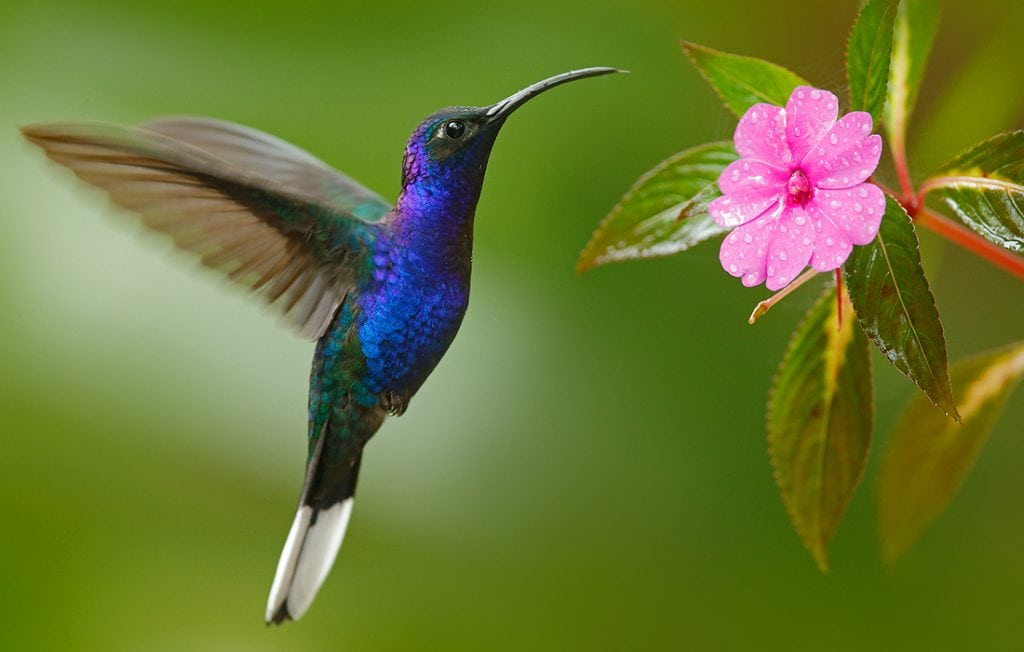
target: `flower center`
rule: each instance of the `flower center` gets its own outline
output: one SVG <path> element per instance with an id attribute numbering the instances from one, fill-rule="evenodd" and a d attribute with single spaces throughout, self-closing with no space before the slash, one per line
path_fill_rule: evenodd
<path id="1" fill-rule="evenodd" d="M 803 205 L 811 198 L 811 187 L 805 175 L 798 169 L 793 171 L 787 183 L 786 196 L 786 202 L 790 205 Z"/>

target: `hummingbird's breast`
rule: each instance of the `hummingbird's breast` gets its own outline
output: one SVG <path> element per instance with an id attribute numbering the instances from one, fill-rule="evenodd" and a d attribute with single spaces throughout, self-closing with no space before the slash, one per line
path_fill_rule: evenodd
<path id="1" fill-rule="evenodd" d="M 444 255 L 439 258 L 419 248 L 397 245 L 393 242 L 378 242 L 379 247 L 375 255 L 373 276 L 361 289 L 358 299 L 360 313 L 357 326 L 359 339 L 366 362 L 366 388 L 375 393 L 387 391 L 408 397 L 417 390 L 445 353 L 459 329 L 468 304 L 469 290 L 469 260 L 446 263 Z"/>

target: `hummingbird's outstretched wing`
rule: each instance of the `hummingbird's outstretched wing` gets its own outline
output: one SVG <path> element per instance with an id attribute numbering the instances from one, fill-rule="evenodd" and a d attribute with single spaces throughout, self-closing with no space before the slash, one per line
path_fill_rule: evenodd
<path id="1" fill-rule="evenodd" d="M 318 339 L 371 255 L 371 247 L 382 226 L 374 222 L 389 212 L 391 206 L 376 194 L 302 150 L 272 136 L 240 125 L 203 118 L 169 118 L 151 121 L 134 128 L 90 123 L 51 123 L 23 127 L 25 138 L 43 148 L 50 158 L 70 168 L 80 178 L 107 191 L 113 202 L 137 213 L 146 226 L 171 236 L 178 247 L 197 253 L 204 265 L 221 270 L 231 279 L 253 290 L 278 307 L 305 338 Z"/>

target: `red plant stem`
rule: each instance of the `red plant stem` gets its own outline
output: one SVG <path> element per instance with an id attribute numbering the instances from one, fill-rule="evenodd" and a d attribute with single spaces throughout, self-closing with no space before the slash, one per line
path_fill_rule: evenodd
<path id="1" fill-rule="evenodd" d="M 915 222 L 984 259 L 1007 272 L 1024 280 L 1024 257 L 1016 254 L 993 244 L 971 230 L 949 219 L 922 206 L 916 211 Z"/>
<path id="2" fill-rule="evenodd" d="M 893 189 L 881 181 L 879 181 L 878 177 L 868 177 L 867 181 L 876 185 L 883 189 L 881 190 L 894 199 L 899 198 L 899 192 Z"/>
<path id="3" fill-rule="evenodd" d="M 901 202 L 912 215 L 917 206 L 917 196 L 914 190 L 909 171 L 907 160 L 904 138 L 902 134 L 895 134 L 890 137 L 890 150 L 899 181 L 902 193 Z"/>

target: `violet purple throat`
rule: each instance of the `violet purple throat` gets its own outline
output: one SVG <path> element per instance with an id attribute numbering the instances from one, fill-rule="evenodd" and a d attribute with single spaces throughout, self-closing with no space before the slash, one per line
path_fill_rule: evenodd
<path id="1" fill-rule="evenodd" d="M 159 118 L 131 128 L 91 123 L 45 123 L 22 128 L 24 136 L 85 181 L 106 191 L 114 203 L 136 213 L 146 226 L 170 236 L 178 247 L 196 253 L 203 263 L 275 305 L 302 335 L 317 342 L 311 372 L 308 411 L 308 455 L 298 508 L 278 563 L 266 609 L 268 624 L 298 618 L 308 609 L 333 564 L 349 521 L 363 448 L 389 414 L 399 416 L 447 350 L 463 320 L 469 297 L 474 217 L 490 152 L 498 132 L 512 112 L 544 91 L 567 82 L 621 71 L 595 66 L 552 76 L 487 107 L 449 107 L 427 117 L 412 133 L 404 152 L 400 195 L 394 205 L 308 153 L 273 136 L 237 124 L 201 117 Z"/>

